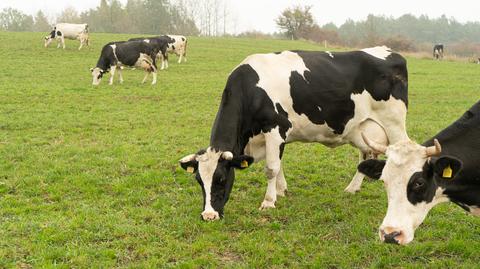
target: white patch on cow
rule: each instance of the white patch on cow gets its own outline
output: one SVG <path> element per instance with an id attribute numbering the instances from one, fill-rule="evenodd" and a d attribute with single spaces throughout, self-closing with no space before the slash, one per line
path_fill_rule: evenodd
<path id="1" fill-rule="evenodd" d="M 480 218 L 480 208 L 477 206 L 469 206 L 470 212 L 471 214 L 475 216 L 479 216 Z"/>
<path id="2" fill-rule="evenodd" d="M 330 51 L 329 51 L 325 51 L 325 53 L 327 53 L 333 60 L 334 56 Z"/>
<path id="3" fill-rule="evenodd" d="M 384 60 L 392 53 L 391 49 L 385 46 L 376 46 L 378 47 L 367 48 L 360 50 L 375 57 L 380 59 Z"/>
<path id="4" fill-rule="evenodd" d="M 214 210 L 211 204 L 211 194 L 212 188 L 213 176 L 218 164 L 218 162 L 223 152 L 217 151 L 209 147 L 204 154 L 197 156 L 198 166 L 198 171 L 202 180 L 205 192 L 205 207 L 202 213 L 202 217 L 206 220 L 214 220 L 219 218 L 218 212 Z"/>
<path id="5" fill-rule="evenodd" d="M 318 110 L 321 111 L 322 111 L 322 108 L 319 106 L 317 106 Z"/>

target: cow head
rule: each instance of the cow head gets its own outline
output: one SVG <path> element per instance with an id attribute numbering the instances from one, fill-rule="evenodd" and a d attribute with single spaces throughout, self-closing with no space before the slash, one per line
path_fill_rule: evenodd
<path id="1" fill-rule="evenodd" d="M 92 85 L 96 86 L 100 84 L 100 82 L 104 74 L 105 73 L 109 71 L 104 71 L 104 70 L 98 67 L 94 67 L 96 68 L 90 68 L 90 72 L 91 72 L 93 78 L 92 83 Z"/>
<path id="2" fill-rule="evenodd" d="M 410 141 L 405 141 L 386 147 L 364 137 L 365 142 L 375 151 L 386 154 L 388 160 L 369 160 L 359 163 L 358 170 L 370 177 L 383 180 L 387 192 L 388 202 L 387 213 L 380 227 L 379 232 L 380 239 L 385 242 L 405 245 L 413 240 L 416 228 L 422 223 L 430 209 L 437 204 L 449 200 L 444 194 L 443 181 L 451 179 L 459 172 L 462 166 L 460 161 L 452 157 L 445 156 L 438 158 L 433 157 L 441 154 L 441 146 L 438 141 L 434 139 L 434 146 L 426 147 Z"/>
<path id="3" fill-rule="evenodd" d="M 253 158 L 249 156 L 243 155 L 235 156 L 229 151 L 221 152 L 209 147 L 208 149 L 199 151 L 198 153 L 189 155 L 180 160 L 181 167 L 187 171 L 195 174 L 196 178 L 202 189 L 204 204 L 201 216 L 203 220 L 216 220 L 223 217 L 223 213 L 224 207 L 228 199 L 233 186 L 234 178 L 234 169 L 245 169 L 253 162 Z"/>
<path id="4" fill-rule="evenodd" d="M 44 37 L 44 47 L 48 47 L 49 45 L 52 41 L 53 40 L 50 35 L 48 35 Z"/>

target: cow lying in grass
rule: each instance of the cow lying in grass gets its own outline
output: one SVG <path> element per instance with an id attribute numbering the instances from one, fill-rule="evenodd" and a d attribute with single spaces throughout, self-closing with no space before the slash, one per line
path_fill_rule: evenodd
<path id="1" fill-rule="evenodd" d="M 415 231 L 425 218 L 431 208 L 440 203 L 449 201 L 453 202 L 474 215 L 480 216 L 480 100 L 466 112 L 462 117 L 433 137 L 420 145 L 408 140 L 396 143 L 387 147 L 379 144 L 365 136 L 365 141 L 377 152 L 387 154 L 388 160 L 368 160 L 361 163 L 357 169 L 363 173 L 373 178 L 383 180 L 388 194 L 388 208 L 387 213 L 379 230 L 379 235 L 381 240 L 388 243 L 407 244 L 413 240 Z"/>
<path id="2" fill-rule="evenodd" d="M 157 83 L 157 75 L 156 56 L 159 51 L 144 41 L 122 41 L 118 42 L 111 42 L 105 45 L 102 49 L 101 54 L 98 60 L 96 67 L 90 69 L 93 78 L 92 85 L 99 85 L 104 73 L 111 72 L 111 75 L 109 85 L 113 84 L 115 71 L 118 69 L 120 83 L 123 83 L 123 79 L 121 71 L 123 66 L 136 67 L 142 68 L 146 73 L 142 83 L 144 83 L 150 73 L 153 74 L 152 85 Z"/>

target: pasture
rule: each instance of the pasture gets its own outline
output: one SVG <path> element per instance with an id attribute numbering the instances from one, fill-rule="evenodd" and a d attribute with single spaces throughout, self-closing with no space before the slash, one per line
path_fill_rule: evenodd
<path id="1" fill-rule="evenodd" d="M 387 200 L 382 182 L 365 181 L 361 191 L 355 195 L 342 192 L 354 175 L 358 152 L 349 145 L 333 149 L 317 144 L 288 144 L 285 150 L 284 167 L 289 189 L 287 197 L 280 197 L 274 210 L 258 211 L 267 185 L 262 162 L 238 173 L 223 221 L 201 222 L 202 198 L 201 189 L 193 177 L 178 166 L 179 158 L 208 146 L 210 131 L 228 74 L 246 56 L 253 53 L 293 49 L 324 50 L 317 45 L 298 41 L 190 38 L 187 53 L 188 63 L 176 64 L 176 56 L 171 56 L 168 71 L 160 71 L 157 85 L 140 85 L 144 72 L 124 70 L 125 83 L 108 86 L 108 73 L 99 87 L 92 87 L 89 69 L 95 65 L 102 46 L 109 41 L 128 39 L 132 35 L 92 34 L 92 47 L 77 52 L 78 42 L 67 41 L 67 49 L 43 48 L 43 33 L 0 33 L 1 70 L 0 75 L 0 267 L 37 268 L 129 268 L 179 267 L 291 268 L 306 267 L 332 268 L 393 267 L 411 268 L 426 267 L 473 268 L 480 264 L 480 219 L 467 214 L 455 204 L 443 204 L 433 209 L 417 232 L 414 242 L 404 247 L 381 243 L 376 232 L 386 212 Z M 408 133 L 412 139 L 422 142 L 453 122 L 480 97 L 480 67 L 472 64 L 408 58 L 409 90 Z"/>

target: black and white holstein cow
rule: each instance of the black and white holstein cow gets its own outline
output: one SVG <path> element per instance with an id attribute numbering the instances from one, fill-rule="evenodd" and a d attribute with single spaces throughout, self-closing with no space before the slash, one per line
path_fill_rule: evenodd
<path id="1" fill-rule="evenodd" d="M 186 55 L 187 49 L 187 39 L 185 36 L 179 35 L 164 35 L 166 36 L 162 36 L 162 37 L 171 39 L 168 42 L 167 52 L 171 54 L 175 54 L 179 57 L 178 62 L 178 63 L 182 63 L 182 58 L 186 63 L 187 61 Z M 166 57 L 163 62 L 163 59 L 162 62 L 162 70 L 165 62 L 165 68 L 168 68 L 168 57 Z"/>
<path id="2" fill-rule="evenodd" d="M 57 23 L 54 27 L 50 34 L 50 35 L 45 36 L 45 40 L 44 45 L 46 47 L 54 40 L 52 39 L 57 39 L 57 49 L 61 44 L 64 50 L 65 48 L 65 38 L 75 40 L 80 40 L 80 45 L 79 50 L 85 45 L 89 46 L 89 33 L 87 24 L 81 24 L 61 23 Z"/>
<path id="3" fill-rule="evenodd" d="M 167 49 L 168 51 L 169 41 L 171 44 L 172 40 L 170 37 L 166 36 L 156 36 L 152 37 L 148 37 L 132 38 L 127 41 L 142 41 L 148 43 L 152 46 L 156 48 L 158 51 L 157 58 L 157 62 L 159 58 L 160 59 L 162 60 L 161 70 L 164 70 L 167 67 L 168 69 L 168 56 Z M 166 63 L 166 67 L 165 66 L 165 61 Z"/>
<path id="4" fill-rule="evenodd" d="M 118 70 L 120 83 L 123 83 L 123 79 L 121 71 L 123 66 L 135 67 L 139 67 L 145 70 L 146 73 L 142 83 L 144 83 L 151 72 L 153 75 L 152 85 L 157 83 L 157 75 L 156 56 L 159 51 L 147 43 L 142 41 L 121 41 L 119 42 L 110 42 L 103 47 L 99 58 L 95 68 L 90 69 L 93 78 L 92 85 L 99 85 L 104 73 L 111 72 L 111 75 L 109 85 L 113 85 L 114 74 L 118 67 Z"/>
<path id="5" fill-rule="evenodd" d="M 433 49 L 433 58 L 436 60 L 442 60 L 444 55 L 444 45 L 442 44 L 436 44 Z"/>
<path id="6" fill-rule="evenodd" d="M 432 138 L 420 145 L 408 140 L 400 142 L 386 147 L 365 136 L 365 140 L 375 151 L 387 154 L 387 160 L 367 160 L 361 163 L 358 168 L 361 172 L 373 178 L 384 180 L 388 198 L 388 206 L 387 213 L 379 230 L 379 235 L 381 240 L 388 243 L 407 244 L 413 240 L 415 231 L 425 218 L 430 209 L 439 203 L 451 201 L 457 204 L 474 215 L 480 216 L 480 100 L 466 112 L 462 117 Z"/>
<path id="7" fill-rule="evenodd" d="M 405 128 L 408 84 L 406 62 L 404 58 L 385 47 L 375 47 L 360 51 L 342 52 L 285 51 L 280 53 L 257 54 L 247 57 L 229 76 L 211 133 L 210 146 L 206 149 L 180 159 L 180 166 L 191 173 L 196 173 L 196 178 L 202 187 L 204 202 L 203 211 L 201 215 L 204 220 L 215 220 L 223 216 L 224 207 L 229 197 L 234 181 L 234 168 L 244 169 L 254 161 L 266 160 L 265 172 L 268 179 L 267 190 L 260 209 L 274 208 L 278 195 L 283 196 L 287 188 L 281 162 L 285 144 L 296 141 L 307 142 L 319 142 L 330 147 L 334 147 L 349 143 L 360 149 L 362 161 L 373 151 L 365 144 L 360 134 L 364 132 L 375 137 L 385 145 L 408 139 Z M 359 191 L 364 175 L 357 172 L 346 191 L 352 192 Z"/>

